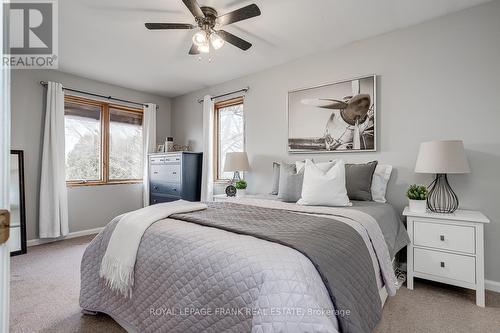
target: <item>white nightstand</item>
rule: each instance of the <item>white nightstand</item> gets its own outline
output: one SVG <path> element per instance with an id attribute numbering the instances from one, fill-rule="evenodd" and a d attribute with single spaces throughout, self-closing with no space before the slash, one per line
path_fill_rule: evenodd
<path id="1" fill-rule="evenodd" d="M 451 214 L 441 214 L 429 212 L 423 213 L 410 212 L 407 206 L 402 214 L 407 217 L 407 228 L 411 243 L 407 248 L 407 289 L 413 289 L 413 278 L 417 277 L 476 290 L 476 305 L 485 307 L 484 272 L 484 232 L 483 227 L 485 223 L 489 223 L 489 219 L 481 213 L 476 211 L 458 210 Z"/>
<path id="2" fill-rule="evenodd" d="M 216 202 L 220 202 L 225 201 L 231 198 L 235 198 L 233 197 L 229 197 L 225 194 L 220 194 L 218 195 L 213 195 L 213 201 Z"/>

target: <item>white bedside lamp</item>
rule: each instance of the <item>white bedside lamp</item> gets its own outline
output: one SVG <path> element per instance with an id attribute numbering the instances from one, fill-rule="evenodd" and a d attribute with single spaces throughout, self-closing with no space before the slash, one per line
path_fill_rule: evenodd
<path id="1" fill-rule="evenodd" d="M 234 172 L 234 177 L 233 175 L 232 183 L 236 181 L 241 179 L 239 172 L 242 171 L 249 171 L 250 169 L 247 154 L 246 152 L 230 152 L 226 154 L 224 168 L 223 172 Z"/>
<path id="2" fill-rule="evenodd" d="M 452 213 L 458 208 L 459 204 L 458 198 L 452 189 L 447 179 L 447 174 L 453 174 L 470 173 L 470 167 L 467 159 L 462 141 L 456 140 L 449 140 L 447 141 L 433 141 L 421 143 L 415 168 L 415 173 L 429 173 L 436 174 L 436 177 L 429 187 L 430 188 L 427 200 L 428 207 L 431 211 L 439 213 Z"/>

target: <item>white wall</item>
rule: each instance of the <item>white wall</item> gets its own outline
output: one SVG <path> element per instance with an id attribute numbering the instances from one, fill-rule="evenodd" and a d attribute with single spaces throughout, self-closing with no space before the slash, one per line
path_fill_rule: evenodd
<path id="1" fill-rule="evenodd" d="M 170 134 L 171 103 L 170 99 L 103 83 L 52 70 L 13 70 L 12 75 L 12 83 L 11 94 L 12 112 L 11 145 L 12 149 L 24 149 L 25 165 L 25 179 L 27 239 L 38 239 L 38 205 L 42 143 L 45 112 L 45 89 L 39 84 L 40 80 L 61 82 L 65 86 L 81 90 L 85 90 L 128 100 L 140 102 L 151 102 L 160 105 L 157 114 L 157 142 L 163 142 L 166 136 Z M 126 184 L 124 185 L 113 185 L 74 187 L 68 190 L 69 220 L 70 232 L 85 230 L 105 226 L 114 216 L 142 207 L 142 184 Z"/>
<path id="2" fill-rule="evenodd" d="M 270 191 L 273 160 L 293 160 L 305 158 L 305 155 L 288 155 L 286 149 L 286 109 L 287 91 L 369 74 L 378 74 L 378 151 L 374 153 L 307 155 L 318 160 L 341 157 L 350 162 L 376 160 L 394 165 L 395 171 L 391 180 L 388 198 L 400 211 L 406 203 L 404 192 L 408 184 L 416 182 L 426 184 L 431 181 L 431 175 L 416 175 L 413 171 L 416 155 L 420 142 L 438 139 L 464 139 L 473 174 L 450 176 L 451 182 L 460 197 L 462 208 L 480 209 L 491 218 L 492 223 L 486 227 L 486 279 L 500 281 L 500 206 L 499 202 L 500 176 L 500 105 L 500 0 L 422 24 L 288 63 L 271 69 L 173 99 L 172 131 L 176 141 L 180 143 L 191 141 L 195 150 L 202 150 L 202 122 L 201 107 L 195 100 L 208 93 L 213 95 L 249 86 L 250 90 L 245 99 L 246 129 L 246 145 L 252 169 L 248 176 L 249 192 L 265 193 Z"/>

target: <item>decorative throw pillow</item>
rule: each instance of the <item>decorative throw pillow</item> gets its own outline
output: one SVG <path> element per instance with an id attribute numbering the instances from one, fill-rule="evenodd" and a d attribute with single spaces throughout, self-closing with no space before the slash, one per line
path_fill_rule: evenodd
<path id="1" fill-rule="evenodd" d="M 385 197 L 388 183 L 392 172 L 393 167 L 390 165 L 382 165 L 378 164 L 376 168 L 373 176 L 371 190 L 372 200 L 376 202 L 385 203 L 387 198 Z"/>
<path id="2" fill-rule="evenodd" d="M 277 195 L 279 190 L 279 184 L 280 168 L 280 164 L 276 162 L 273 162 L 273 169 L 272 188 L 270 194 L 275 195 Z"/>
<path id="3" fill-rule="evenodd" d="M 363 164 L 345 164 L 346 172 L 346 186 L 349 199 L 353 200 L 368 201 L 372 201 L 372 196 L 371 192 L 372 180 L 378 161 L 374 161 Z"/>
<path id="4" fill-rule="evenodd" d="M 327 162 L 321 162 L 315 163 L 313 158 L 309 160 L 316 164 L 321 170 L 326 172 L 327 171 L 330 169 L 337 160 L 331 160 Z M 303 169 L 305 166 L 305 164 L 306 160 L 302 161 L 297 161 L 295 162 L 297 170 L 299 171 Z"/>
<path id="5" fill-rule="evenodd" d="M 345 184 L 345 166 L 342 160 L 331 162 L 332 164 L 329 170 L 324 171 L 310 160 L 306 160 L 304 171 L 304 179 L 302 188 L 301 199 L 296 203 L 303 205 L 334 206 L 349 206 L 350 204 Z"/>
<path id="6" fill-rule="evenodd" d="M 279 199 L 286 202 L 296 202 L 300 199 L 302 190 L 303 179 L 304 175 L 304 171 L 302 170 L 298 172 L 297 171 L 295 164 L 280 163 L 279 185 L 278 198 Z"/>

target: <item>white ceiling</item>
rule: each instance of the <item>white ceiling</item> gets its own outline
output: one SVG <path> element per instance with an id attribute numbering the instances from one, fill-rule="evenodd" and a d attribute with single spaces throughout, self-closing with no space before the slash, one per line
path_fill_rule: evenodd
<path id="1" fill-rule="evenodd" d="M 199 4 L 215 7 L 222 14 L 255 2 L 263 12 L 261 16 L 227 26 L 226 30 L 253 43 L 253 47 L 245 52 L 227 44 L 215 53 L 211 64 L 207 60 L 199 61 L 196 56 L 188 56 L 193 30 L 148 31 L 144 26 L 144 22 L 161 22 L 194 23 L 193 17 L 180 0 L 59 0 L 60 70 L 96 80 L 170 97 L 193 91 L 268 68 L 307 55 L 411 25 L 488 1 L 484 0 L 259 0 L 252 1 L 232 0 L 198 0 Z"/>

